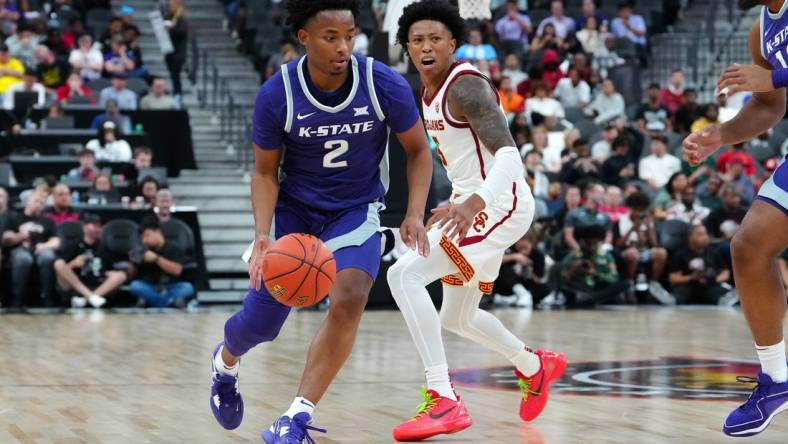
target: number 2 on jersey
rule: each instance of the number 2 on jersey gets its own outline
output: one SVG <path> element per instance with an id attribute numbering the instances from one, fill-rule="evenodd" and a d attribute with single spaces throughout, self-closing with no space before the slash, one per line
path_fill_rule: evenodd
<path id="1" fill-rule="evenodd" d="M 336 161 L 336 159 L 346 153 L 347 153 L 349 146 L 348 142 L 344 140 L 335 140 L 331 141 L 327 141 L 324 145 L 325 149 L 332 150 L 325 154 L 323 161 L 323 166 L 326 168 L 336 168 L 347 167 L 348 165 L 347 160 Z"/>

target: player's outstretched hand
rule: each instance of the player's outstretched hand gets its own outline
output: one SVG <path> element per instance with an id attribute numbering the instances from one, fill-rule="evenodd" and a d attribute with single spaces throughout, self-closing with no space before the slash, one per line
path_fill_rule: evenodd
<path id="1" fill-rule="evenodd" d="M 772 71 L 757 65 L 751 64 L 735 64 L 725 69 L 725 70 L 718 81 L 717 90 L 730 96 L 741 91 L 750 92 L 767 92 L 775 90 L 772 79 Z"/>
<path id="2" fill-rule="evenodd" d="M 450 203 L 442 205 L 432 210 L 433 215 L 428 222 L 428 227 L 434 224 L 439 227 L 445 236 L 459 243 L 465 238 L 473 222 L 473 218 L 477 212 L 471 205 L 471 198 L 460 204 L 456 205 Z"/>
<path id="3" fill-rule="evenodd" d="M 426 257 L 429 255 L 430 251 L 429 243 L 427 238 L 427 234 L 422 217 L 414 215 L 407 215 L 400 227 L 400 234 L 402 239 L 409 248 L 415 251 L 420 255 Z"/>
<path id="4" fill-rule="evenodd" d="M 250 287 L 258 291 L 262 288 L 262 261 L 266 251 L 269 246 L 269 240 L 266 236 L 265 238 L 258 238 L 255 243 L 249 263 Z"/>
<path id="5" fill-rule="evenodd" d="M 693 167 L 700 165 L 703 161 L 720 148 L 722 144 L 720 131 L 718 127 L 714 126 L 710 126 L 691 134 L 683 141 L 683 157 Z"/>

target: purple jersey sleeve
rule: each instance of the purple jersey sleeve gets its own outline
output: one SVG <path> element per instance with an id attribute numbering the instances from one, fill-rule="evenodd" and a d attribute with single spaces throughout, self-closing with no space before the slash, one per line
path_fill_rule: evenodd
<path id="1" fill-rule="evenodd" d="M 256 98 L 254 107 L 252 127 L 252 140 L 259 148 L 271 150 L 282 148 L 284 140 L 284 131 L 287 109 L 287 103 L 282 75 L 278 73 L 263 84 Z"/>
<path id="2" fill-rule="evenodd" d="M 410 129 L 420 118 L 419 112 L 412 89 L 402 75 L 379 62 L 375 62 L 374 68 L 375 74 L 375 88 L 381 108 L 389 126 L 396 133 L 401 133 Z"/>

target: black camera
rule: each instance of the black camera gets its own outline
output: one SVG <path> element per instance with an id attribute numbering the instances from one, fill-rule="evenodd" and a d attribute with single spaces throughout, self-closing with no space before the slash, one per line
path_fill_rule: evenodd
<path id="1" fill-rule="evenodd" d="M 144 247 L 138 247 L 132 250 L 129 255 L 130 262 L 136 265 L 141 265 L 144 261 L 144 256 L 148 249 Z"/>

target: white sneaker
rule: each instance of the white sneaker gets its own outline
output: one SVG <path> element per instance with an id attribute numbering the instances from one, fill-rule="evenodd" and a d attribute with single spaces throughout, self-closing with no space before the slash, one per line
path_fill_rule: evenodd
<path id="1" fill-rule="evenodd" d="M 107 300 L 103 297 L 95 294 L 92 294 L 88 299 L 89 304 L 94 308 L 99 308 L 106 304 Z"/>
<path id="2" fill-rule="evenodd" d="M 84 308 L 87 304 L 87 300 L 83 297 L 77 296 L 73 296 L 71 299 L 71 307 L 74 308 Z"/>
<path id="3" fill-rule="evenodd" d="M 381 233 L 381 256 L 383 261 L 386 262 L 392 261 L 397 259 L 408 251 L 408 247 L 400 236 L 399 228 L 381 227 L 377 230 Z"/>
<path id="4" fill-rule="evenodd" d="M 509 307 L 515 304 L 518 296 L 510 295 L 493 294 L 493 304 L 498 307 Z"/>
<path id="5" fill-rule="evenodd" d="M 662 305 L 676 305 L 676 301 L 675 297 L 670 294 L 659 282 L 653 281 L 649 285 L 649 291 L 652 296 Z"/>
<path id="6" fill-rule="evenodd" d="M 533 297 L 532 293 L 528 290 L 521 284 L 517 284 L 513 287 L 513 291 L 517 297 L 517 299 L 514 305 L 521 308 L 533 308 Z"/>
<path id="7" fill-rule="evenodd" d="M 738 291 L 736 289 L 732 289 L 722 296 L 718 301 L 718 305 L 724 307 L 733 307 L 740 302 Z"/>

